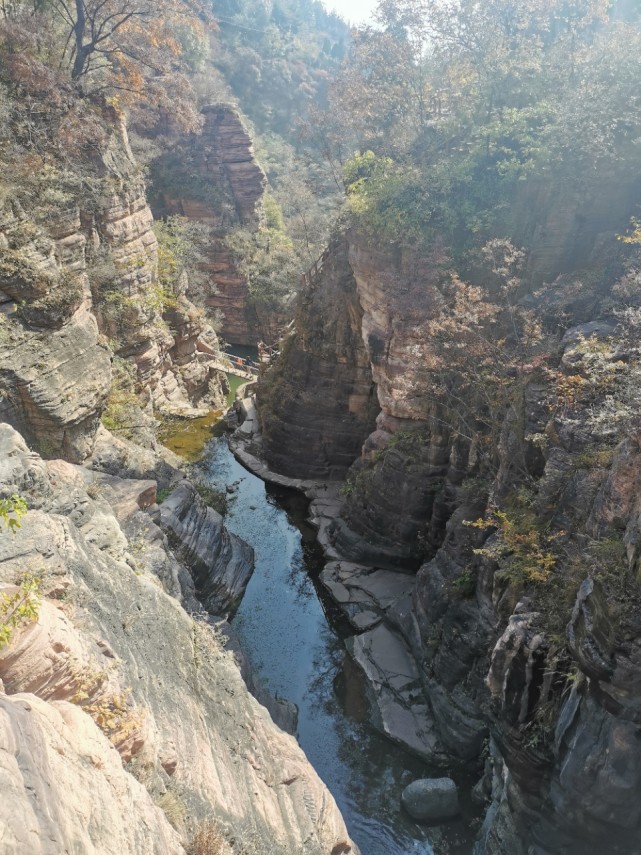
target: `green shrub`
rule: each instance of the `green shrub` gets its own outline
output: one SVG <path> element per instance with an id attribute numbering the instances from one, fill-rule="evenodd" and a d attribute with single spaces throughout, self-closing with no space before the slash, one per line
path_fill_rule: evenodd
<path id="1" fill-rule="evenodd" d="M 216 511 L 223 516 L 227 513 L 228 508 L 227 497 L 224 492 L 201 483 L 193 483 L 198 494 L 204 503 Z"/>
<path id="2" fill-rule="evenodd" d="M 10 643 L 15 630 L 23 625 L 37 620 L 40 607 L 39 591 L 41 582 L 39 578 L 27 575 L 20 585 L 18 591 L 12 595 L 0 594 L 0 649 Z"/>

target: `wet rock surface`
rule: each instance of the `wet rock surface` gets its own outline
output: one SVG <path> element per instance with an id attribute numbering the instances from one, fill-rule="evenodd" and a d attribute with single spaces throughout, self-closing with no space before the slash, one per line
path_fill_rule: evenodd
<path id="1" fill-rule="evenodd" d="M 353 627 L 358 631 L 372 628 L 382 620 L 386 612 L 400 600 L 410 594 L 414 585 L 414 578 L 410 575 L 405 575 L 344 561 L 333 561 L 326 564 L 320 578 L 323 584 L 348 618 Z"/>
<path id="2" fill-rule="evenodd" d="M 372 723 L 392 739 L 402 743 L 432 764 L 436 765 L 445 760 L 445 755 L 421 689 L 419 673 L 415 663 L 402 639 L 388 627 L 380 626 L 347 640 L 347 648 L 368 677 L 368 691 L 372 700 Z"/>
<path id="3" fill-rule="evenodd" d="M 220 514 L 205 505 L 190 482 L 182 482 L 160 506 L 158 518 L 160 527 L 169 535 L 178 555 L 192 571 L 199 595 L 208 610 L 215 614 L 232 614 L 241 599 L 253 571 L 253 550 L 239 538 L 227 532 Z"/>
<path id="4" fill-rule="evenodd" d="M 440 778 L 436 779 L 425 779 L 412 782 L 402 793 L 402 804 L 405 810 L 415 819 L 422 822 L 436 822 L 452 818 L 459 813 L 458 791 L 455 782 L 449 778 Z"/>

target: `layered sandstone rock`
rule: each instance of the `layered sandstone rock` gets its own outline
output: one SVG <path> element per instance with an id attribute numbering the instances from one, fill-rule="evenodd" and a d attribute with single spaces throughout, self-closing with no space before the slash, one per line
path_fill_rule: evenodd
<path id="1" fill-rule="evenodd" d="M 161 505 L 158 521 L 161 527 L 178 545 L 176 551 L 192 572 L 200 598 L 207 610 L 215 614 L 227 614 L 236 611 L 253 571 L 253 550 L 242 540 L 225 529 L 221 515 L 204 504 L 191 484 L 183 481 Z"/>
<path id="2" fill-rule="evenodd" d="M 61 203 L 43 218 L 38 210 L 27 210 L 15 199 L 8 198 L 0 213 L 0 414 L 26 434 L 43 454 L 80 461 L 89 456 L 112 383 L 111 356 L 106 339 L 119 354 L 135 363 L 137 388 L 146 391 L 142 404 L 159 411 L 187 415 L 223 406 L 225 381 L 216 366 L 217 336 L 184 295 L 179 296 L 168 320 L 176 335 L 161 315 L 157 266 L 157 243 L 152 228 L 153 219 L 146 200 L 144 182 L 129 149 L 125 128 L 116 114 L 105 116 L 106 138 L 92 165 L 94 176 L 93 197 Z"/>
<path id="3" fill-rule="evenodd" d="M 210 281 L 201 294 L 207 306 L 222 313 L 221 331 L 225 340 L 233 344 L 254 345 L 261 338 L 272 342 L 277 337 L 280 320 L 254 304 L 250 296 L 247 281 L 239 271 L 224 239 L 231 230 L 240 226 L 253 233 L 263 221 L 262 199 L 267 179 L 254 155 L 252 141 L 237 111 L 228 104 L 206 106 L 202 109 L 204 124 L 200 133 L 178 143 L 175 150 L 165 157 L 155 181 L 162 198 L 159 208 L 165 213 L 180 215 L 211 227 L 212 236 L 202 270 Z"/>
<path id="4" fill-rule="evenodd" d="M 15 585 L 27 567 L 42 576 L 43 609 L 38 625 L 19 628 L 0 665 L 10 695 L 2 700 L 1 730 L 12 795 L 0 804 L 0 822 L 19 842 L 39 840 L 43 853 L 55 853 L 80 841 L 83 851 L 182 852 L 201 822 L 215 821 L 223 836 L 263 854 L 285 851 L 321 854 L 352 851 L 350 841 L 333 799 L 306 760 L 294 738 L 281 732 L 245 687 L 233 656 L 225 651 L 202 610 L 191 618 L 153 574 L 156 560 L 146 561 L 147 549 L 169 548 L 150 518 L 144 532 L 141 518 L 147 490 L 135 485 L 130 499 L 116 480 L 86 481 L 92 474 L 56 461 L 45 464 L 9 426 L 0 428 L 2 495 L 21 493 L 31 508 L 16 536 L 0 536 L 0 580 Z M 68 697 L 87 657 L 114 673 L 144 723 L 144 737 L 127 772 L 77 696 L 74 706 L 55 697 Z M 111 500 L 133 527 L 127 539 L 110 507 Z M 148 796 L 167 811 L 178 831 L 178 838 Z M 114 849 L 104 840 L 107 807 Z M 35 672 L 19 663 L 33 661 Z M 56 773 L 45 772 L 48 759 Z"/>
<path id="5" fill-rule="evenodd" d="M 4 853 L 30 852 L 34 855 L 54 855 L 66 851 L 111 855 L 152 853 L 158 855 L 183 855 L 185 850 L 162 810 L 156 806 L 147 790 L 123 768 L 119 755 L 85 712 L 75 705 L 63 701 L 47 702 L 31 694 L 19 693 L 8 696 L 0 694 L 0 766 L 3 782 L 2 824 L 3 832 L 0 848 Z"/>
<path id="6" fill-rule="evenodd" d="M 299 372 L 302 351 L 329 354 L 334 377 L 347 369 L 331 354 L 340 338 L 332 319 L 342 312 L 351 318 L 356 294 L 358 326 L 380 406 L 375 431 L 361 434 L 362 449 L 350 472 L 332 525 L 323 520 L 320 538 L 331 560 L 322 579 L 359 634 L 347 642 L 369 679 L 373 722 L 395 740 L 405 727 L 405 743 L 419 754 L 436 759 L 441 750 L 452 763 L 486 770 L 475 792 L 489 807 L 476 855 L 539 852 L 545 855 L 633 851 L 639 836 L 637 753 L 631 736 L 638 719 L 638 623 L 639 445 L 635 432 L 614 451 L 596 450 L 587 409 L 568 422 L 550 420 L 544 381 L 524 389 L 518 420 L 506 413 L 495 446 L 498 463 L 494 479 L 479 479 L 477 446 L 460 431 L 458 436 L 429 394 L 429 324 L 441 306 L 440 254 L 421 260 L 402 250 L 384 252 L 351 234 L 348 255 L 342 257 L 342 277 L 356 284 L 346 298 L 325 281 L 319 298 L 304 305 L 296 336 L 257 394 L 263 429 L 262 446 L 271 465 L 301 479 L 318 475 L 319 443 L 300 429 L 314 413 L 316 427 L 339 425 L 348 412 L 349 393 L 340 386 L 314 399 L 314 374 Z M 533 224 L 547 204 L 525 205 L 513 228 L 528 230 L 531 247 L 528 281 L 534 285 L 584 264 L 602 264 L 613 258 L 614 233 L 628 218 L 633 190 L 608 192 L 603 218 L 594 192 L 564 200 L 563 223 L 551 213 L 538 231 Z M 532 514 L 566 539 L 549 585 L 531 586 L 536 600 L 518 605 L 518 586 L 507 554 L 492 556 L 492 539 L 466 524 L 484 515 L 490 495 L 496 504 L 516 492 L 525 477 L 533 497 Z M 565 371 L 581 338 L 619 335 L 610 311 L 612 276 L 584 280 L 579 270 L 527 299 L 556 330 L 560 316 L 570 319 L 565 337 L 559 336 L 559 365 Z M 400 597 L 397 585 L 367 591 L 371 574 L 398 570 L 417 573 Z M 285 464 L 271 435 L 290 450 Z M 600 593 L 597 577 L 608 583 L 608 597 Z M 530 437 L 544 438 L 543 447 L 530 444 Z M 314 341 L 300 344 L 309 329 Z M 482 755 L 489 735 L 489 757 Z"/>
<path id="7" fill-rule="evenodd" d="M 294 333 L 286 342 L 284 358 L 278 362 L 268 382 L 258 388 L 259 411 L 263 429 L 265 458 L 274 469 L 287 475 L 333 479 L 343 477 L 360 450 L 363 441 L 373 428 L 378 405 L 367 351 L 361 335 L 363 315 L 357 295 L 356 284 L 347 261 L 348 246 L 345 241 L 338 241 L 327 255 L 320 270 L 307 279 L 301 292 Z"/>
<path id="8" fill-rule="evenodd" d="M 221 378 L 206 347 L 199 347 L 200 339 L 209 339 L 217 352 L 218 345 L 215 333 L 187 298 L 188 281 L 176 282 L 174 288 L 177 295 L 166 308 L 157 278 L 158 244 L 152 228 L 153 217 L 146 198 L 144 179 L 134 161 L 128 144 L 125 127 L 120 126 L 119 141 L 115 140 L 103 161 L 110 177 L 93 216 L 86 221 L 92 237 L 92 291 L 101 328 L 114 343 L 117 353 L 135 362 L 139 382 L 147 391 L 151 402 L 158 410 L 175 414 L 189 415 L 195 406 L 203 410 L 221 405 L 223 398 Z"/>

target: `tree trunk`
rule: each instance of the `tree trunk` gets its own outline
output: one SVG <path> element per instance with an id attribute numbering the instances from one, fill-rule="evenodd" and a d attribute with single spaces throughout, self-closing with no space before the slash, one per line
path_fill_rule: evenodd
<path id="1" fill-rule="evenodd" d="M 71 74 L 72 79 L 76 80 L 84 73 L 87 59 L 91 51 L 90 46 L 84 44 L 84 40 L 86 27 L 86 13 L 84 4 L 84 0 L 75 0 L 76 16 L 76 21 L 74 26 L 75 48 L 75 56 Z"/>

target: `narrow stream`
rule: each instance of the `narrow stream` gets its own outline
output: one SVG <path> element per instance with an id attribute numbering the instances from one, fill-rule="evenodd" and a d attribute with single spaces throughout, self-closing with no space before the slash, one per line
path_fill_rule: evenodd
<path id="1" fill-rule="evenodd" d="M 253 546 L 256 554 L 256 568 L 233 624 L 257 678 L 269 691 L 295 703 L 299 709 L 298 738 L 307 756 L 336 799 L 351 834 L 365 855 L 406 855 L 411 852 L 440 855 L 470 855 L 471 834 L 463 822 L 426 830 L 411 821 L 399 809 L 401 789 L 413 780 L 434 773 L 424 763 L 393 745 L 366 723 L 361 675 L 345 652 L 342 641 L 330 622 L 332 608 L 316 590 L 315 581 L 324 561 L 311 527 L 305 523 L 306 507 L 305 498 L 290 491 L 275 491 L 236 462 L 223 436 L 209 441 L 199 465 L 205 479 L 220 489 L 232 484 L 226 526 Z"/>

